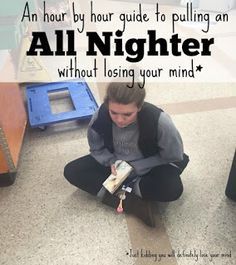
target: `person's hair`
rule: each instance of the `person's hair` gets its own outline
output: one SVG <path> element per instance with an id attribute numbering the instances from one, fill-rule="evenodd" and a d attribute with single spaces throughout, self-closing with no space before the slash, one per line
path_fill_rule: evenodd
<path id="1" fill-rule="evenodd" d="M 108 85 L 105 97 L 104 98 L 104 102 L 107 107 L 109 103 L 109 102 L 113 102 L 126 105 L 131 103 L 135 103 L 138 108 L 142 107 L 146 93 L 144 88 L 140 88 L 138 83 L 133 83 L 133 87 L 129 87 L 126 85 L 130 85 L 128 83 L 120 82 L 113 82 Z"/>

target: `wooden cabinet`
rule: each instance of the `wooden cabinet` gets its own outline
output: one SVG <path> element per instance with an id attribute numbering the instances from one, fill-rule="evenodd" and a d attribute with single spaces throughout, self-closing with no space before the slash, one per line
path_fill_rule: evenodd
<path id="1" fill-rule="evenodd" d="M 10 185 L 14 182 L 21 148 L 27 121 L 26 113 L 22 96 L 20 89 L 18 84 L 10 83 L 0 83 L 0 186 L 5 186 Z"/>

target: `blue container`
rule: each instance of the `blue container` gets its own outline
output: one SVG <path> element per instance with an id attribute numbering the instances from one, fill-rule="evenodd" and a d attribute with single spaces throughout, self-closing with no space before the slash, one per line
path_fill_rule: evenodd
<path id="1" fill-rule="evenodd" d="M 87 119 L 91 118 L 95 111 L 97 110 L 98 106 L 95 99 L 86 82 L 80 82 L 61 82 L 51 83 L 32 85 L 26 87 L 26 92 L 28 111 L 29 120 L 31 127 L 43 127 L 55 123 L 73 120 Z M 72 111 L 57 113 L 56 114 L 52 113 L 49 96 L 50 93 L 56 93 L 64 90 L 68 91 L 74 108 Z"/>

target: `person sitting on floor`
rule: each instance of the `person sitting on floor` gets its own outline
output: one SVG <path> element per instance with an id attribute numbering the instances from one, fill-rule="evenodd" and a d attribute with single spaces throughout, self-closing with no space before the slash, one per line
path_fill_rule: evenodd
<path id="1" fill-rule="evenodd" d="M 115 161 L 120 160 L 125 161 L 131 165 L 133 170 L 123 184 L 123 188 L 130 187 L 132 191 L 128 193 L 124 202 L 124 208 L 125 212 L 130 212 L 141 218 L 147 225 L 154 226 L 154 221 L 150 211 L 144 213 L 144 209 L 148 209 L 144 203 L 148 201 L 170 202 L 178 199 L 181 195 L 183 191 L 183 185 L 180 176 L 189 161 L 188 156 L 184 153 L 182 140 L 180 134 L 176 128 L 169 115 L 161 109 L 147 102 L 144 102 L 146 92 L 144 88 L 140 89 L 138 82 L 131 88 L 125 83 L 112 82 L 108 86 L 106 94 L 103 103 L 93 116 L 88 127 L 87 137 L 90 148 L 90 154 L 79 158 L 69 163 L 65 166 L 64 173 L 65 178 L 72 184 L 81 189 L 93 195 L 103 194 L 102 199 L 103 202 L 114 207 L 118 205 L 119 200 L 116 196 L 104 191 L 103 183 L 112 172 L 116 176 Z"/>

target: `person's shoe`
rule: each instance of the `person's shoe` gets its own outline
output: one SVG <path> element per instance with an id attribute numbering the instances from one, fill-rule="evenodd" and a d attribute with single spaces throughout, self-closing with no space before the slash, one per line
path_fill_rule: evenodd
<path id="1" fill-rule="evenodd" d="M 152 202 L 150 201 L 146 201 L 144 200 L 132 193 L 126 193 L 126 198 L 123 202 L 123 208 L 125 213 L 134 215 L 140 219 L 147 225 L 151 227 L 155 227 L 155 219 L 152 210 Z M 118 207 L 120 200 L 116 195 L 113 195 L 108 192 L 106 192 L 102 199 L 102 202 L 107 205 L 115 209 Z"/>
<path id="2" fill-rule="evenodd" d="M 128 213 L 129 213 L 133 214 L 139 218 L 147 225 L 151 227 L 155 227 L 155 218 L 153 214 L 152 207 L 152 203 L 153 202 L 144 200 L 141 198 L 132 193 L 128 193 L 126 194 L 126 198 L 123 202 L 124 211 Z"/>

